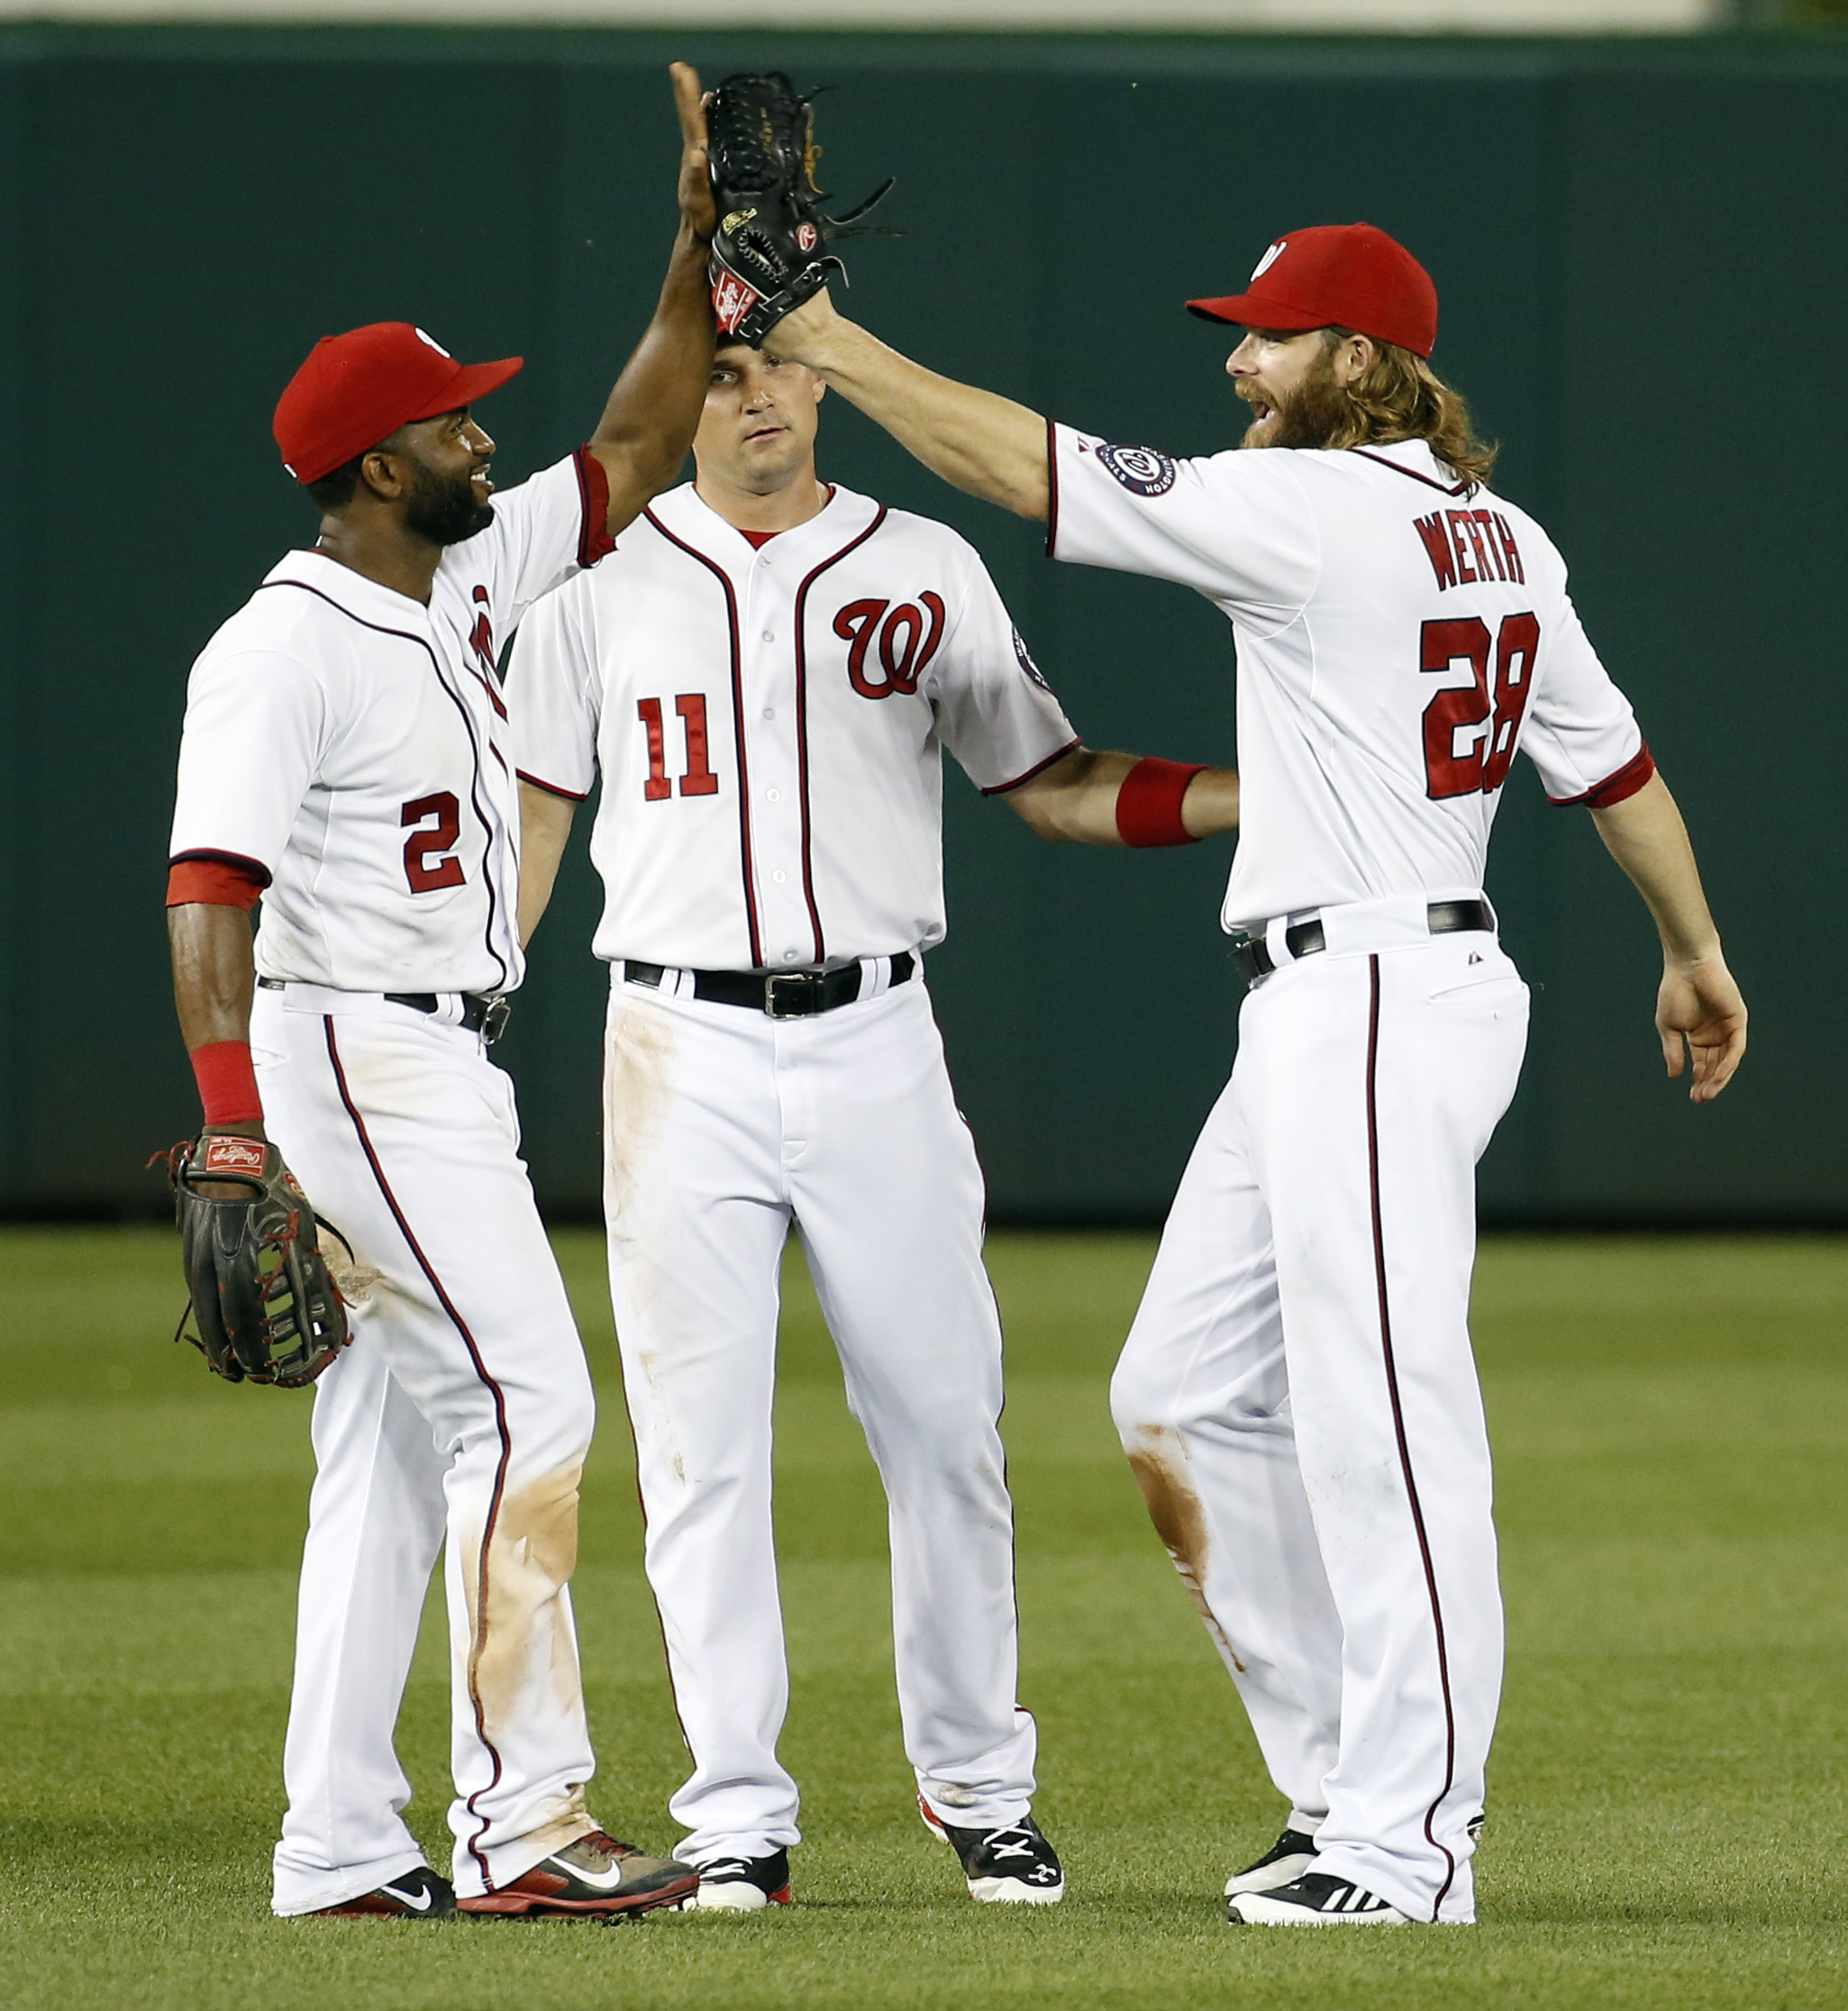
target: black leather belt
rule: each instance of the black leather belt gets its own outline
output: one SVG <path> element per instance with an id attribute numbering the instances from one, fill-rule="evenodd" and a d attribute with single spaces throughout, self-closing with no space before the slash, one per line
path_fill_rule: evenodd
<path id="1" fill-rule="evenodd" d="M 1495 925 L 1492 909 L 1484 899 L 1436 901 L 1426 906 L 1427 923 L 1431 934 L 1469 932 L 1492 933 Z M 1233 937 L 1231 954 L 1234 966 L 1250 984 L 1278 968 L 1269 951 L 1264 935 L 1247 933 Z M 1323 923 L 1318 917 L 1287 927 L 1283 940 L 1293 960 L 1325 951 L 1326 943 Z"/>
<path id="2" fill-rule="evenodd" d="M 511 1010 L 511 1000 L 504 996 L 462 994 L 462 1024 L 466 1030 L 480 1033 L 487 1043 L 491 1044 L 504 1033 Z M 443 996 L 455 995 L 414 994 L 383 994 L 385 1000 L 423 1014 L 434 1014 L 441 1009 Z M 263 989 L 286 989 L 287 981 L 264 977 L 257 980 Z"/>
<path id="3" fill-rule="evenodd" d="M 831 971 L 753 972 L 692 971 L 696 999 L 760 1011 L 776 1020 L 813 1016 L 856 1001 L 860 996 L 861 968 L 857 962 Z M 624 979 L 658 989 L 668 967 L 624 959 Z M 918 965 L 911 952 L 899 952 L 890 959 L 890 986 L 896 987 L 909 980 Z"/>
<path id="4" fill-rule="evenodd" d="M 472 1033 L 478 1033 L 490 1047 L 507 1031 L 507 1016 L 514 1007 L 511 998 L 490 997 L 486 992 L 463 992 L 462 996 L 462 1024 Z M 435 992 L 386 992 L 386 997 L 393 1006 L 408 1006 L 414 1013 L 435 1013 L 442 1010 L 442 1001 Z"/>

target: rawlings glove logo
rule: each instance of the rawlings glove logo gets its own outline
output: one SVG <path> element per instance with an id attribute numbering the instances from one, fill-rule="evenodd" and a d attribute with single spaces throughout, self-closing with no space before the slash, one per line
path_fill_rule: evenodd
<path id="1" fill-rule="evenodd" d="M 1144 446 L 1100 445 L 1097 450 L 1098 460 L 1119 485 L 1133 493 L 1144 497 L 1155 497 L 1166 493 L 1175 483 L 1177 472 L 1175 460 L 1160 451 Z"/>
<path id="2" fill-rule="evenodd" d="M 713 305 L 719 330 L 727 334 L 735 334 L 749 314 L 761 297 L 759 292 L 731 273 L 721 271 L 713 287 Z"/>

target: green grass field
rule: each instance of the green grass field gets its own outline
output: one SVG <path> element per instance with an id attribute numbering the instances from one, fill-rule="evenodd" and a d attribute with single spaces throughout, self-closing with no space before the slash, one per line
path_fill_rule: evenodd
<path id="1" fill-rule="evenodd" d="M 806 1790 L 797 1906 L 770 1917 L 655 1916 L 639 1924 L 274 1922 L 266 1911 L 290 1646 L 292 1583 L 308 1478 L 305 1398 L 212 1384 L 194 1355 L 165 1345 L 178 1298 L 172 1239 L 157 1232 L 0 1231 L 0 2004 L 8 2011 L 439 2008 L 448 2011 L 769 2011 L 769 2007 L 1288 2006 L 1316 2011 L 1496 2006 L 1839 2006 L 1848 2002 L 1843 1765 L 1848 1720 L 1848 1243 L 1799 1240 L 1491 1242 L 1479 1270 L 1477 1325 L 1498 1461 L 1511 1652 L 1474 1930 L 1290 1934 L 1225 1928 L 1217 1893 L 1226 1869 L 1269 1843 L 1280 1817 L 1228 1685 L 1145 1521 L 1109 1429 L 1104 1388 L 1152 1247 L 1142 1236 L 997 1235 L 990 1254 L 1010 1333 L 1009 1451 L 1019 1511 L 1024 1697 L 1042 1724 L 1042 1816 L 1068 1861 L 1071 1895 L 1058 1910 L 978 1908 L 913 1813 L 892 1697 L 881 1504 L 799 1263 L 790 1274 L 781 1397 L 779 1530 L 796 1691 L 784 1750 Z M 569 1233 L 560 1245 L 605 1395 L 576 1591 L 601 1770 L 592 1806 L 613 1829 L 659 1846 L 683 1761 L 638 1555 L 636 1512 L 597 1243 Z M 444 1864 L 444 1682 L 429 1624 L 401 1729 L 421 1835 Z"/>

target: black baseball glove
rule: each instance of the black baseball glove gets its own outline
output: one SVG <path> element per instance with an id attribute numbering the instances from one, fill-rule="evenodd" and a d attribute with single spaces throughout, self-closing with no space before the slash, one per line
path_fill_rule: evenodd
<path id="1" fill-rule="evenodd" d="M 832 199 L 815 186 L 815 167 L 820 152 L 814 137 L 812 107 L 783 73 L 733 75 L 719 85 L 706 105 L 709 160 L 718 218 L 710 266 L 715 311 L 721 334 L 754 345 L 774 323 L 824 287 L 831 269 L 845 275 L 842 261 L 824 249 L 831 241 L 868 232 L 850 228 L 895 186 L 889 178 L 859 206 L 838 218 L 823 215 L 820 205 Z"/>
<path id="2" fill-rule="evenodd" d="M 166 1156 L 181 1236 L 183 1266 L 192 1297 L 176 1334 L 200 1348 L 213 1371 L 227 1379 L 295 1388 L 313 1382 L 350 1340 L 344 1305 L 320 1251 L 315 1214 L 275 1147 L 247 1136 L 206 1131 L 195 1144 L 180 1144 Z M 199 1193 L 199 1184 L 227 1183 L 245 1190 L 234 1197 L 216 1198 Z"/>

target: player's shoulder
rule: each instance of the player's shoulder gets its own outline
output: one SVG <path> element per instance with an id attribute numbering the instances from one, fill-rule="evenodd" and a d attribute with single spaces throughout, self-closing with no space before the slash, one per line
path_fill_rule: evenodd
<path id="1" fill-rule="evenodd" d="M 897 507 L 880 505 L 842 490 L 835 500 L 849 499 L 857 505 L 870 505 L 875 532 L 868 543 L 885 554 L 900 549 L 914 559 L 933 559 L 955 568 L 980 568 L 984 564 L 979 550 L 951 526 L 933 517 Z"/>
<path id="2" fill-rule="evenodd" d="M 221 624 L 199 655 L 200 665 L 228 657 L 272 657 L 292 660 L 312 672 L 324 668 L 341 634 L 359 616 L 346 605 L 345 581 L 338 576 L 346 571 L 317 554 L 300 551 L 288 552 L 271 569 L 247 601 Z"/>

